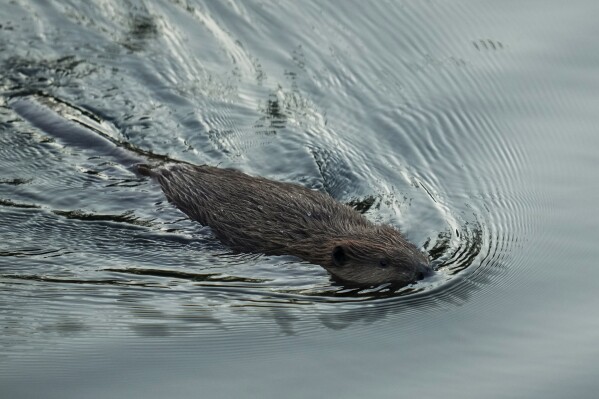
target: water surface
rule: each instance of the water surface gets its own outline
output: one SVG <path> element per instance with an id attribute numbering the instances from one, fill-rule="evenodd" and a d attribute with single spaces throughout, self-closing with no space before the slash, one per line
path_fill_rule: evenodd
<path id="1" fill-rule="evenodd" d="M 129 397 L 358 397 L 533 398 L 592 397 L 597 389 L 599 327 L 596 260 L 599 147 L 597 106 L 599 53 L 596 49 L 598 4 L 590 1 L 562 2 L 421 1 L 326 2 L 190 1 L 98 2 L 17 0 L 0 3 L 0 351 L 0 393 L 5 397 L 86 398 Z M 436 276 L 399 290 L 385 286 L 359 289 L 336 284 L 322 268 L 289 257 L 233 256 L 206 228 L 190 221 L 167 202 L 156 183 L 136 177 L 111 154 L 86 139 L 85 131 L 145 158 L 156 154 L 195 163 L 217 165 L 321 190 L 363 212 L 371 220 L 396 226 L 434 261 Z M 78 142 L 63 138 L 72 129 L 82 132 Z"/>

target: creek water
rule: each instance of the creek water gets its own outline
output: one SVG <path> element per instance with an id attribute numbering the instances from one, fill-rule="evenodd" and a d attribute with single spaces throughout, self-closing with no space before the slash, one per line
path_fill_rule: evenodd
<path id="1" fill-rule="evenodd" d="M 593 398 L 599 388 L 599 317 L 598 219 L 599 185 L 599 53 L 596 42 L 599 3 L 590 1 L 374 1 L 59 1 L 8 0 L 0 1 L 0 396 L 8 398 L 188 398 L 436 397 L 453 398 Z M 205 227 L 190 221 L 166 201 L 157 183 L 134 175 L 118 158 L 123 152 L 147 159 L 157 156 L 239 169 L 250 174 L 305 185 L 353 206 L 372 221 L 394 225 L 430 257 L 437 272 L 419 283 L 398 289 L 384 285 L 359 289 L 334 282 L 323 268 L 291 258 L 231 254 Z"/>

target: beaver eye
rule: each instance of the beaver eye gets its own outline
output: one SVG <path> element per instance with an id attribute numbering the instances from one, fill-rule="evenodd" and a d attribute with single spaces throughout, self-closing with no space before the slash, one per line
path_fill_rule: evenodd
<path id="1" fill-rule="evenodd" d="M 383 268 L 386 268 L 388 266 L 388 262 L 385 260 L 383 259 L 379 261 L 379 266 Z"/>
<path id="2" fill-rule="evenodd" d="M 343 246 L 336 246 L 333 250 L 332 256 L 333 260 L 333 262 L 336 266 L 340 267 L 345 265 L 347 261 L 347 256 Z"/>

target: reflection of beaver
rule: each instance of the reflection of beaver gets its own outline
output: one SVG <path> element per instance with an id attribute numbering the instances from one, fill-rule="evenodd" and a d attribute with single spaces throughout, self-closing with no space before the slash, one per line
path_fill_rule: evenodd
<path id="1" fill-rule="evenodd" d="M 217 238 L 237 252 L 256 252 L 275 255 L 293 255 L 312 263 L 322 266 L 339 279 L 349 283 L 368 285 L 386 283 L 407 284 L 423 278 L 431 272 L 427 258 L 413 245 L 405 240 L 397 230 L 389 226 L 373 224 L 353 209 L 336 201 L 331 197 L 295 184 L 276 182 L 263 178 L 250 176 L 238 171 L 207 166 L 195 166 L 187 164 L 169 164 L 158 167 L 140 165 L 138 170 L 141 174 L 154 177 L 160 184 L 169 201 L 192 219 L 211 227 Z"/>

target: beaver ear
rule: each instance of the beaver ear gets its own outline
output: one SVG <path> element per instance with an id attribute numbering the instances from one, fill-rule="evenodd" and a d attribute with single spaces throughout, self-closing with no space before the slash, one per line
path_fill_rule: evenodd
<path id="1" fill-rule="evenodd" d="M 339 267 L 344 266 L 347 260 L 347 257 L 346 252 L 343 246 L 339 245 L 334 247 L 332 254 L 333 263 L 334 265 Z"/>

